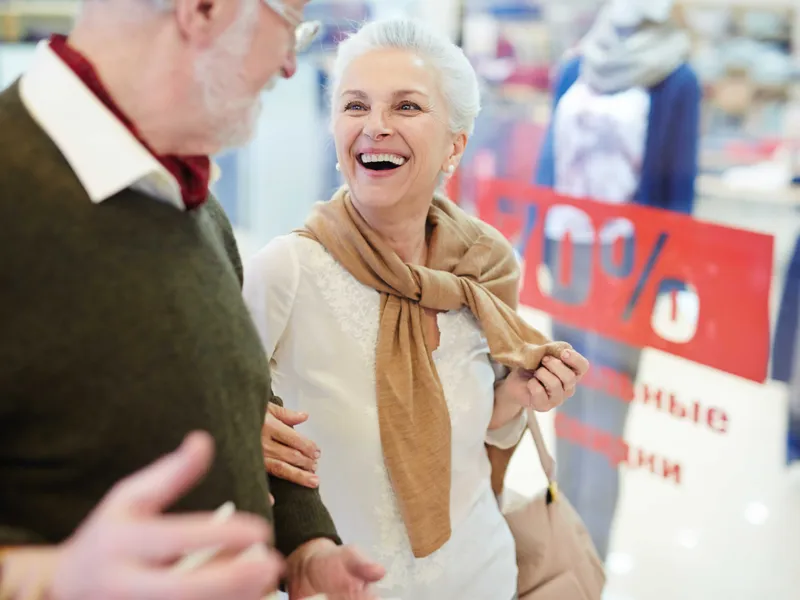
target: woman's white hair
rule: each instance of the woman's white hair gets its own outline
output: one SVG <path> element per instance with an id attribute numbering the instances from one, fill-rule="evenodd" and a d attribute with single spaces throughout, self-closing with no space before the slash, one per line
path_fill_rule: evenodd
<path id="1" fill-rule="evenodd" d="M 391 19 L 368 23 L 339 45 L 332 72 L 331 91 L 333 97 L 337 94 L 343 74 L 353 60 L 374 50 L 389 49 L 407 50 L 424 59 L 438 74 L 442 92 L 448 106 L 451 132 L 472 135 L 475 121 L 480 111 L 480 91 L 478 79 L 472 66 L 461 49 L 446 37 L 434 31 L 419 21 L 408 19 Z"/>

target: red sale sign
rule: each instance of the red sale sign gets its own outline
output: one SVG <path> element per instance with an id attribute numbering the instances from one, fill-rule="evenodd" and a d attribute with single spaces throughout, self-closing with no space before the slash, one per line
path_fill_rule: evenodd
<path id="1" fill-rule="evenodd" d="M 766 381 L 770 347 L 768 302 L 772 277 L 773 239 L 767 235 L 701 222 L 688 216 L 636 205 L 620 205 L 564 197 L 544 189 L 513 181 L 491 179 L 478 182 L 477 215 L 500 230 L 514 243 L 524 263 L 521 303 L 547 313 L 555 319 L 639 347 L 651 347 L 757 382 Z M 583 227 L 592 230 L 591 267 L 586 295 L 577 303 L 564 302 L 549 294 L 543 273 L 545 246 L 545 223 L 555 207 L 562 211 L 565 207 L 582 218 Z M 547 271 L 563 286 L 575 285 L 575 274 L 570 265 L 573 243 L 568 230 L 559 241 L 559 272 Z M 629 244 L 606 242 L 622 221 L 627 226 Z M 693 300 L 690 316 L 675 306 L 676 294 L 690 294 Z M 655 315 L 671 295 L 672 307 L 666 319 Z"/>

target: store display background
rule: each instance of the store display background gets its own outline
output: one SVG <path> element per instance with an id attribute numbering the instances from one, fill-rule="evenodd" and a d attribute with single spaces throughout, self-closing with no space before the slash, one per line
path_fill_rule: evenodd
<path id="1" fill-rule="evenodd" d="M 613 600 L 749 600 L 763 596 L 776 600 L 796 600 L 800 579 L 800 470 L 785 466 L 785 450 L 787 391 L 784 383 L 756 384 L 655 351 L 645 350 L 639 379 L 674 392 L 680 398 L 694 398 L 725 408 L 730 418 L 730 432 L 724 436 L 712 434 L 687 423 L 669 419 L 641 404 L 633 405 L 625 439 L 684 463 L 684 481 L 678 486 L 641 470 L 623 470 L 621 498 L 608 562 L 609 582 L 607 597 Z M 311 205 L 322 198 L 330 182 L 324 179 L 332 151 L 326 116 L 319 108 L 318 59 L 303 60 L 297 77 L 265 96 L 265 109 L 254 144 L 224 160 L 228 179 L 218 191 L 235 224 L 243 255 L 247 257 L 270 239 L 301 224 Z M 770 311 L 776 315 L 786 264 L 800 230 L 799 208 L 790 202 L 755 200 L 744 193 L 735 199 L 700 195 L 697 203 L 696 218 L 775 235 L 774 281 Z M 544 478 L 538 470 L 531 441 L 526 440 L 512 463 L 507 480 L 510 490 L 528 497 L 544 487 Z M 25 69 L 32 46 L 0 46 L 0 83 L 4 87 Z M 549 317 L 531 309 L 524 312 L 535 326 L 549 330 Z M 553 447 L 552 414 L 542 418 L 549 444 Z"/>

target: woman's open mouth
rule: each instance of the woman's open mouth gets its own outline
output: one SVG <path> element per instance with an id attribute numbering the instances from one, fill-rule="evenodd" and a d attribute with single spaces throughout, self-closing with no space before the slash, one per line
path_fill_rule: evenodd
<path id="1" fill-rule="evenodd" d="M 361 166 L 372 171 L 389 171 L 394 170 L 402 166 L 407 162 L 406 158 L 399 155 L 388 153 L 383 153 L 379 154 L 373 153 L 363 153 L 357 155 L 357 160 Z"/>

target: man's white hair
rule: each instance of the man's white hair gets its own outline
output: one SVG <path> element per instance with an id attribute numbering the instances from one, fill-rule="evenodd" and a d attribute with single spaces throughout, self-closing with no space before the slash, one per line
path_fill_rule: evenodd
<path id="1" fill-rule="evenodd" d="M 332 72 L 331 95 L 337 94 L 343 74 L 353 60 L 374 50 L 389 49 L 407 50 L 423 58 L 438 74 L 442 92 L 448 106 L 451 132 L 472 135 L 475 121 L 480 111 L 480 90 L 477 75 L 462 50 L 445 36 L 434 31 L 419 21 L 408 19 L 392 19 L 368 23 L 339 45 Z"/>
<path id="2" fill-rule="evenodd" d="M 151 17 L 155 13 L 167 13 L 174 10 L 176 0 L 82 0 L 80 7 L 79 17 L 82 17 L 96 9 L 100 8 L 106 10 L 113 9 L 113 13 L 106 12 L 106 14 L 113 14 L 114 18 L 117 20 L 138 22 L 145 18 Z"/>

